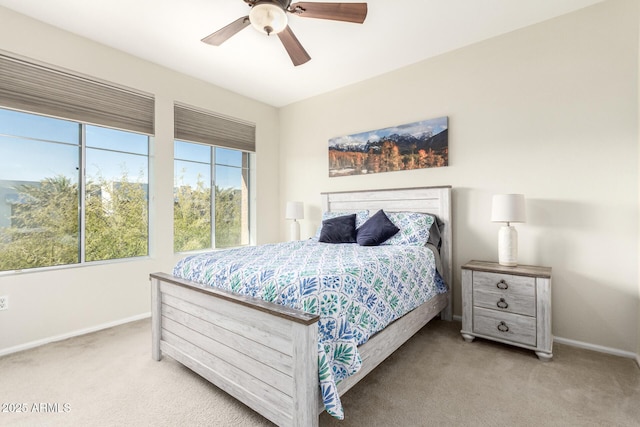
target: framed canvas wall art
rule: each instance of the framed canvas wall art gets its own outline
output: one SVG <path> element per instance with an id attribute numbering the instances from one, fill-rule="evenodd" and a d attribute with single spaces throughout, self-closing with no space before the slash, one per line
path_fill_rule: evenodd
<path id="1" fill-rule="evenodd" d="M 333 138 L 329 140 L 329 176 L 333 177 L 418 169 L 448 166 L 448 117 L 440 117 L 402 125 Z"/>

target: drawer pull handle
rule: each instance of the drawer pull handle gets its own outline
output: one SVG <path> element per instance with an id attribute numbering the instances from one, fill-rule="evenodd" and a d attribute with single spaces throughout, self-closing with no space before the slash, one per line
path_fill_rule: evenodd
<path id="1" fill-rule="evenodd" d="M 508 289 L 509 286 L 508 285 L 504 280 L 501 280 L 496 284 L 497 288 L 504 290 Z"/>
<path id="2" fill-rule="evenodd" d="M 502 332 L 508 332 L 509 330 L 509 328 L 502 320 L 499 325 L 497 327 L 498 330 Z"/>
<path id="3" fill-rule="evenodd" d="M 508 308 L 509 305 L 508 304 L 504 299 L 505 298 L 500 298 L 500 299 L 497 303 L 497 307 L 504 309 Z"/>

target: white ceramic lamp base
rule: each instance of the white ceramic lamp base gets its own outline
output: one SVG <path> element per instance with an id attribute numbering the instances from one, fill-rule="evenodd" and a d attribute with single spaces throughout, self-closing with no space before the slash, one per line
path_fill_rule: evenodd
<path id="1" fill-rule="evenodd" d="M 513 226 L 505 225 L 500 228 L 498 240 L 499 264 L 505 266 L 517 266 L 518 244 L 517 231 Z"/>
<path id="2" fill-rule="evenodd" d="M 290 226 L 290 241 L 296 241 L 300 239 L 300 227 L 298 222 L 294 219 Z"/>

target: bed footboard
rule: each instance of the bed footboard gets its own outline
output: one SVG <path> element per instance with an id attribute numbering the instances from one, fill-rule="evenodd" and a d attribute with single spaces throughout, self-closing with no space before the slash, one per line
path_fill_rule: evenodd
<path id="1" fill-rule="evenodd" d="M 280 426 L 317 426 L 319 397 L 317 346 L 317 316 L 263 301 L 211 288 L 205 288 L 164 273 L 151 274 L 152 291 L 152 358 L 159 361 L 165 354 L 181 363 Z"/>

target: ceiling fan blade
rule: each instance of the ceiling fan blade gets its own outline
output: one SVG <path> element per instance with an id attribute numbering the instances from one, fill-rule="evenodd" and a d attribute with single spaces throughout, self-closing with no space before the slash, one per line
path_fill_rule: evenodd
<path id="1" fill-rule="evenodd" d="M 363 23 L 367 15 L 367 3 L 341 3 L 319 2 L 298 2 L 293 4 L 289 7 L 288 11 L 302 17 L 333 20 L 357 23 Z"/>
<path id="2" fill-rule="evenodd" d="M 297 66 L 308 62 L 311 58 L 302 46 L 301 44 L 290 28 L 288 25 L 284 30 L 277 34 L 288 53 L 294 65 Z"/>
<path id="3" fill-rule="evenodd" d="M 217 31 L 202 39 L 201 41 L 208 44 L 216 46 L 220 46 L 224 42 L 243 29 L 249 25 L 250 25 L 249 16 L 245 16 L 240 18 Z"/>

